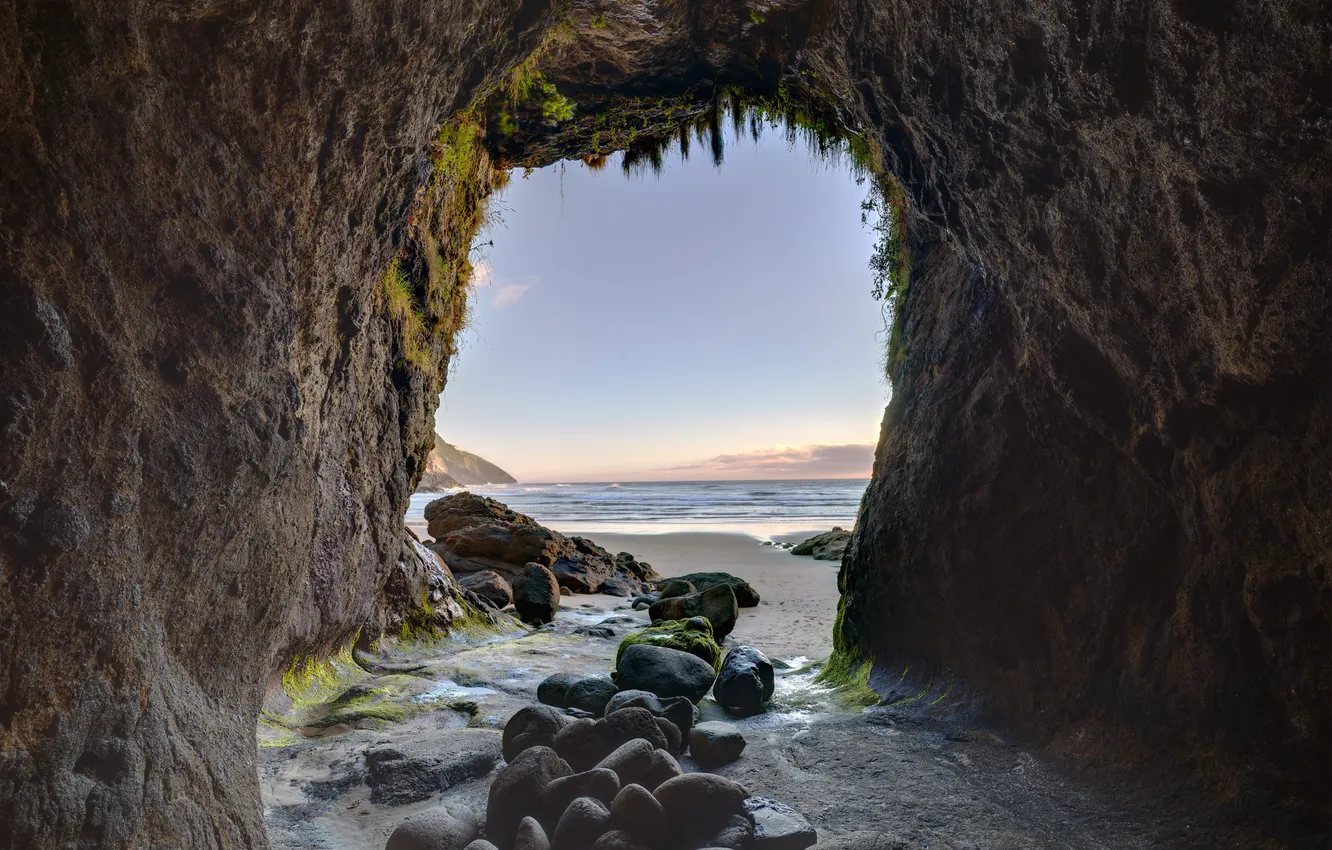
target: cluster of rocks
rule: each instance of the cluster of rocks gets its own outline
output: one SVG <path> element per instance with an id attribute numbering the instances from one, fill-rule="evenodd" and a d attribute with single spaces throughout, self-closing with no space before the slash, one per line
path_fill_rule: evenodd
<path id="1" fill-rule="evenodd" d="M 425 544 L 441 557 L 465 587 L 469 576 L 487 571 L 511 586 L 510 593 L 518 593 L 518 585 L 533 563 L 553 575 L 557 587 L 573 593 L 600 593 L 628 597 L 644 592 L 645 584 L 661 578 L 651 567 L 627 553 L 614 554 L 581 537 L 566 537 L 495 500 L 464 491 L 434 500 L 426 506 L 424 513 L 431 541 Z M 503 596 L 503 587 L 488 576 L 483 581 L 499 599 Z"/>
<path id="2" fill-rule="evenodd" d="M 623 694 L 624 698 L 600 719 L 574 718 L 548 705 L 529 706 L 516 713 L 503 730 L 503 751 L 507 764 L 490 787 L 482 839 L 477 837 L 482 829 L 469 812 L 434 811 L 405 822 L 391 836 L 385 850 L 697 850 L 702 847 L 735 850 L 803 850 L 817 842 L 817 834 L 804 817 L 778 801 L 752 796 L 743 785 L 712 773 L 684 771 L 675 755 L 682 737 L 671 716 L 692 724 L 693 706 L 684 711 L 678 701 Z M 689 739 L 696 755 L 713 747 L 735 746 L 728 735 L 713 735 L 708 723 L 693 725 Z M 573 683 L 551 682 L 548 688 L 567 694 Z"/>
<path id="3" fill-rule="evenodd" d="M 810 556 L 817 560 L 841 561 L 851 538 L 851 532 L 835 526 L 832 530 L 808 539 L 791 548 L 791 553 L 798 556 Z"/>
<path id="4" fill-rule="evenodd" d="M 647 609 L 652 622 L 686 620 L 697 617 L 706 618 L 711 624 L 716 640 L 721 641 L 733 630 L 738 619 L 740 608 L 758 606 L 760 599 L 759 594 L 744 580 L 727 573 L 707 572 L 670 578 L 655 582 L 650 590 L 635 597 L 631 605 L 638 610 Z"/>

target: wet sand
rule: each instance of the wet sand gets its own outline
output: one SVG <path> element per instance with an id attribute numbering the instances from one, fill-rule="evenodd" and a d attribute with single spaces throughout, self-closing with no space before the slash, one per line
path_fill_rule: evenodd
<path id="1" fill-rule="evenodd" d="M 791 555 L 788 551 L 743 534 L 703 532 L 683 532 L 659 534 L 623 534 L 589 533 L 585 536 L 612 552 L 626 551 L 651 565 L 665 577 L 703 571 L 725 571 L 745 579 L 760 593 L 761 601 L 757 608 L 744 609 L 729 642 L 755 646 L 770 656 L 786 659 L 802 656 L 814 660 L 826 659 L 832 648 L 832 629 L 838 598 L 836 582 L 839 563 Z M 819 531 L 781 536 L 803 540 Z"/>

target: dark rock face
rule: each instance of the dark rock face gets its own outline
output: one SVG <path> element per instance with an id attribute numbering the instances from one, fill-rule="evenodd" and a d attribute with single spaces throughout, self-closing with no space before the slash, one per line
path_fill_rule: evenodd
<path id="1" fill-rule="evenodd" d="M 561 597 L 556 579 L 548 569 L 537 563 L 530 563 L 514 579 L 514 605 L 519 617 L 526 623 L 537 625 L 549 623 L 559 609 Z"/>
<path id="2" fill-rule="evenodd" d="M 475 573 L 465 574 L 459 580 L 459 584 L 489 602 L 497 609 L 503 609 L 513 601 L 513 591 L 510 583 L 494 571 L 485 570 Z"/>
<path id="3" fill-rule="evenodd" d="M 619 658 L 615 681 L 622 690 L 647 691 L 663 699 L 683 697 L 695 704 L 705 696 L 715 680 L 716 672 L 712 666 L 692 654 L 666 647 L 649 644 L 627 646 Z"/>
<path id="4" fill-rule="evenodd" d="M 629 596 L 642 592 L 643 582 L 659 578 L 649 565 L 639 562 L 628 553 L 614 555 L 582 537 L 567 537 L 492 499 L 463 492 L 432 501 L 424 510 L 430 534 L 436 541 L 428 545 L 459 575 L 482 571 L 493 571 L 514 582 L 525 565 L 533 561 L 551 570 L 561 586 L 580 593 L 606 593 L 619 596 Z"/>
<path id="5" fill-rule="evenodd" d="M 765 654 L 753 647 L 740 646 L 731 650 L 723 661 L 714 686 L 714 698 L 727 712 L 740 717 L 748 717 L 762 712 L 765 704 L 773 695 L 775 688 L 775 678 L 772 664 Z"/>

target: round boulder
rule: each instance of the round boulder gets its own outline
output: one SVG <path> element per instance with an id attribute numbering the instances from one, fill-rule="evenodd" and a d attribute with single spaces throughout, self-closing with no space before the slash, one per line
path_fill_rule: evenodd
<path id="1" fill-rule="evenodd" d="M 645 690 L 621 690 L 607 703 L 606 712 L 610 713 L 622 708 L 633 707 L 644 708 L 657 717 L 669 720 L 686 737 L 696 720 L 698 709 L 687 697 L 677 697 L 666 699 L 659 698 L 656 694 Z"/>
<path id="2" fill-rule="evenodd" d="M 773 694 L 775 685 L 773 665 L 764 653 L 750 646 L 738 646 L 729 652 L 722 663 L 713 691 L 714 698 L 727 712 L 740 717 L 748 717 L 761 713 Z"/>
<path id="3" fill-rule="evenodd" d="M 687 620 L 671 620 L 659 622 L 626 637 L 621 641 L 616 658 L 617 664 L 625 649 L 635 644 L 646 644 L 669 647 L 690 653 L 705 661 L 716 670 L 721 666 L 722 650 L 714 638 L 710 621 L 703 617 L 695 617 Z"/>
<path id="4" fill-rule="evenodd" d="M 697 588 L 689 580 L 669 578 L 657 583 L 657 591 L 660 599 L 687 596 L 697 592 Z"/>
<path id="5" fill-rule="evenodd" d="M 556 577 L 549 569 L 538 563 L 529 562 L 514 581 L 514 604 L 520 619 L 530 625 L 541 625 L 551 622 L 559 608 L 561 595 Z"/>
<path id="6" fill-rule="evenodd" d="M 696 763 L 706 768 L 714 767 L 729 763 L 739 758 L 746 746 L 746 741 L 738 728 L 732 724 L 720 721 L 710 721 L 695 725 L 691 731 L 689 740 L 691 753 Z"/>
<path id="7" fill-rule="evenodd" d="M 540 703 L 562 709 L 568 707 L 568 692 L 570 687 L 586 677 L 571 673 L 561 672 L 549 676 L 538 685 L 537 692 L 537 698 Z"/>
<path id="8" fill-rule="evenodd" d="M 668 824 L 665 811 L 649 789 L 639 784 L 628 784 L 623 787 L 612 802 L 610 809 L 612 823 L 616 828 L 627 831 L 646 840 L 655 841 L 667 831 Z"/>
<path id="9" fill-rule="evenodd" d="M 594 768 L 593 769 L 554 780 L 542 792 L 542 804 L 551 822 L 556 822 L 574 799 L 586 797 L 598 800 L 609 806 L 620 789 L 620 782 L 616 773 L 610 769 Z"/>
<path id="10" fill-rule="evenodd" d="M 733 630 L 738 618 L 739 608 L 734 591 L 729 585 L 719 584 L 706 590 L 686 596 L 663 599 L 649 607 L 649 616 L 654 622 L 660 620 L 687 620 L 694 617 L 705 617 L 711 624 L 715 639 L 720 642 Z"/>
<path id="11" fill-rule="evenodd" d="M 642 708 L 626 708 L 611 713 L 599 720 L 573 720 L 556 736 L 553 747 L 575 770 L 587 770 L 594 767 L 623 744 L 638 738 L 646 739 L 654 748 L 664 748 L 669 745 L 651 713 Z"/>
<path id="12" fill-rule="evenodd" d="M 684 697 L 695 703 L 702 699 L 710 689 L 715 678 L 715 671 L 707 662 L 689 653 L 674 649 L 646 644 L 638 644 L 626 648 L 620 657 L 616 673 L 616 684 L 623 690 L 646 690 L 661 698 Z"/>
<path id="13" fill-rule="evenodd" d="M 636 782 L 646 775 L 652 764 L 652 756 L 655 750 L 652 744 L 641 738 L 635 738 L 617 748 L 598 763 L 597 768 L 612 770 L 618 778 L 620 786 Z"/>
<path id="14" fill-rule="evenodd" d="M 456 815 L 441 807 L 414 816 L 396 828 L 387 841 L 385 850 L 464 850 L 477 836 L 478 826 L 472 813 L 467 810 L 459 810 Z"/>
<path id="15" fill-rule="evenodd" d="M 541 791 L 553 781 L 572 774 L 574 770 L 552 749 L 545 746 L 534 746 L 524 750 L 497 775 L 489 790 L 486 823 L 487 838 L 500 847 L 512 847 L 520 822 L 527 816 L 538 817 L 542 815 Z"/>
<path id="16" fill-rule="evenodd" d="M 544 828 L 538 820 L 531 816 L 525 816 L 519 824 L 514 841 L 513 850 L 551 850 L 549 838 Z"/>
<path id="17" fill-rule="evenodd" d="M 666 750 L 659 749 L 653 752 L 652 763 L 648 772 L 638 783 L 653 792 L 658 787 L 667 781 L 683 774 L 683 770 L 674 756 Z"/>
<path id="18" fill-rule="evenodd" d="M 598 800 L 588 797 L 581 797 L 572 801 L 559 818 L 551 840 L 552 850 L 587 850 L 609 829 L 609 812 L 606 806 Z"/>
<path id="19" fill-rule="evenodd" d="M 665 811 L 668 821 L 680 841 L 698 847 L 727 824 L 732 815 L 744 815 L 743 801 L 750 796 L 746 788 L 730 779 L 707 773 L 689 773 L 666 781 L 654 791 L 654 795 Z"/>
<path id="20" fill-rule="evenodd" d="M 523 750 L 533 746 L 552 746 L 558 732 L 572 722 L 569 717 L 549 706 L 541 705 L 531 705 L 519 710 L 505 725 L 502 736 L 502 752 L 506 761 L 512 763 Z"/>
<path id="21" fill-rule="evenodd" d="M 598 718 L 607 712 L 607 703 L 618 693 L 618 686 L 607 678 L 597 677 L 587 677 L 576 681 L 569 686 L 566 695 L 566 707 L 586 711 Z"/>

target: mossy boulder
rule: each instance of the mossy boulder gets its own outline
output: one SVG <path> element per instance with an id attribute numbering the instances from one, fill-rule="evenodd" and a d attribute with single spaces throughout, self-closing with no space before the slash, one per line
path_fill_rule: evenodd
<path id="1" fill-rule="evenodd" d="M 642 631 L 626 637 L 617 650 L 616 667 L 626 647 L 637 644 L 647 644 L 667 647 L 687 652 L 709 663 L 715 670 L 719 670 L 722 658 L 722 651 L 714 637 L 711 623 L 704 617 L 659 622 Z"/>

